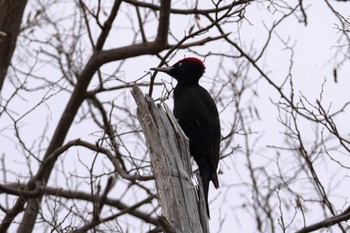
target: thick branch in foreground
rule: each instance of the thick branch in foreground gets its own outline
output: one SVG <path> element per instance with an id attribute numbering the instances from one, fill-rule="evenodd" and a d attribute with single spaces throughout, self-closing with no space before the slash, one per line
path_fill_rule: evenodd
<path id="1" fill-rule="evenodd" d="M 0 91 L 2 88 L 3 84 L 6 77 L 7 71 L 11 61 L 12 56 L 16 46 L 17 37 L 20 31 L 20 27 L 25 7 L 27 3 L 27 0 L 18 0 L 14 1 L 0 0 L 0 55 L 1 53 L 0 60 Z"/>
<path id="2" fill-rule="evenodd" d="M 209 232 L 208 224 L 204 202 L 198 203 L 197 192 L 192 182 L 191 177 L 192 172 L 189 153 L 188 141 L 174 117 L 169 109 L 165 106 L 165 112 L 161 106 L 156 106 L 153 101 L 149 96 L 145 97 L 139 88 L 135 85 L 132 91 L 133 95 L 138 107 L 138 117 L 141 123 L 150 153 L 153 173 L 156 181 L 159 202 L 164 216 L 167 224 L 162 227 L 165 232 L 191 232 L 196 233 Z M 200 199 L 204 198 L 202 195 Z"/>
<path id="3" fill-rule="evenodd" d="M 348 207 L 345 211 L 338 215 L 331 217 L 319 222 L 305 227 L 297 231 L 296 233 L 306 233 L 315 231 L 323 228 L 327 228 L 333 225 L 346 221 L 350 219 L 350 207 Z"/>

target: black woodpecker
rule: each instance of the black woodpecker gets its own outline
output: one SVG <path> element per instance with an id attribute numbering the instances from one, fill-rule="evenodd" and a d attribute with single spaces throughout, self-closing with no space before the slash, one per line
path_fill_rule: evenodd
<path id="1" fill-rule="evenodd" d="M 220 140 L 221 137 L 219 115 L 215 102 L 207 91 L 202 87 L 198 83 L 205 71 L 205 65 L 200 59 L 189 57 L 176 62 L 173 66 L 156 68 L 152 68 L 152 70 L 164 72 L 171 76 L 177 80 L 177 84 L 174 90 L 174 114 L 184 132 L 189 139 L 190 153 L 194 158 L 199 168 L 201 178 L 203 183 L 208 217 L 210 218 L 208 200 L 209 182 L 212 181 L 216 189 L 219 187 L 217 173 L 217 169 L 219 160 Z"/>

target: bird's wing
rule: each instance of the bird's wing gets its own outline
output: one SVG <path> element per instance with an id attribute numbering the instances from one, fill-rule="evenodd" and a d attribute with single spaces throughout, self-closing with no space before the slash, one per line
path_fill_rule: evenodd
<path id="1" fill-rule="evenodd" d="M 201 100 L 198 104 L 204 107 L 195 108 L 197 112 L 195 115 L 197 119 L 197 123 L 202 135 L 206 145 L 202 145 L 207 149 L 209 157 L 210 165 L 211 165 L 213 182 L 216 188 L 219 186 L 216 172 L 219 160 L 220 143 L 221 137 L 220 127 L 220 123 L 218 111 L 216 105 L 214 101 L 210 95 L 204 88 L 200 87 L 199 91 L 200 93 Z"/>

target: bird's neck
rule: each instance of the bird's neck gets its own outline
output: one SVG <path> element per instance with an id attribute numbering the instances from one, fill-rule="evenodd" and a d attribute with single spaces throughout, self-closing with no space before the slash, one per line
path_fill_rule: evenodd
<path id="1" fill-rule="evenodd" d="M 174 97 L 175 99 L 182 93 L 186 92 L 186 89 L 193 88 L 199 86 L 198 82 L 194 83 L 188 83 L 178 82 L 174 90 Z"/>

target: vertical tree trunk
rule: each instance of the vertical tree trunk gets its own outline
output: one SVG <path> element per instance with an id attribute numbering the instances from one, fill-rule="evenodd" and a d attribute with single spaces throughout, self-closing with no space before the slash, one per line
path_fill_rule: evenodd
<path id="1" fill-rule="evenodd" d="M 204 200 L 204 196 L 198 197 L 198 191 L 194 186 L 191 179 L 192 172 L 189 151 L 188 140 L 181 129 L 170 110 L 165 104 L 165 112 L 160 105 L 156 106 L 150 97 L 145 97 L 137 86 L 134 86 L 132 92 L 138 107 L 138 117 L 141 123 L 150 153 L 153 172 L 155 179 L 158 192 L 158 197 L 162 212 L 162 218 L 160 218 L 164 232 L 180 232 L 205 233 L 209 232 L 208 222 L 204 202 L 198 200 Z"/>
<path id="2" fill-rule="evenodd" d="M 0 32 L 6 33 L 6 36 L 2 36 L 0 40 L 0 91 L 1 91 L 7 72 L 9 66 L 11 61 L 12 56 L 16 46 L 17 37 L 19 33 L 22 19 L 25 7 L 27 3 L 27 0 L 0 0 Z"/>

